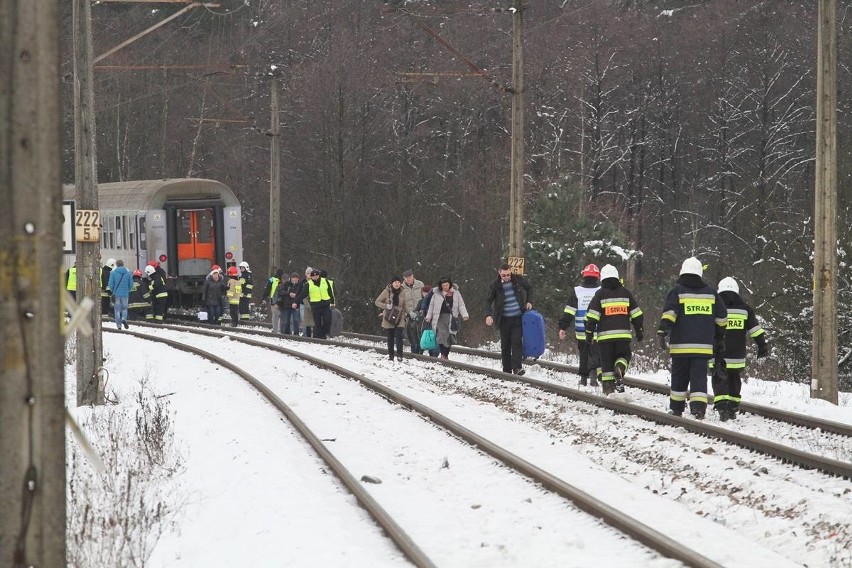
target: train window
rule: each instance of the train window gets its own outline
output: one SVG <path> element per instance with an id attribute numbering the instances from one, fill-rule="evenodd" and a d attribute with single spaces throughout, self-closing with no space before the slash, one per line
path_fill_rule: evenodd
<path id="1" fill-rule="evenodd" d="M 134 250 L 136 245 L 135 240 L 135 221 L 133 216 L 128 216 L 126 222 L 127 229 L 128 235 L 128 239 L 129 249 Z"/>
<path id="2" fill-rule="evenodd" d="M 212 243 L 214 235 L 214 226 L 213 209 L 204 209 L 198 211 L 197 226 L 197 241 L 200 243 Z"/>
<path id="3" fill-rule="evenodd" d="M 108 249 L 113 249 L 114 239 L 114 217 L 108 216 L 103 219 L 103 224 L 102 228 L 103 232 L 102 241 L 102 247 Z"/>
<path id="4" fill-rule="evenodd" d="M 188 210 L 178 210 L 177 215 L 178 215 L 177 224 L 177 244 L 187 244 L 192 243 L 192 211 Z"/>
<path id="5" fill-rule="evenodd" d="M 114 220 L 115 234 L 115 248 L 120 249 L 124 248 L 122 216 L 115 216 Z"/>

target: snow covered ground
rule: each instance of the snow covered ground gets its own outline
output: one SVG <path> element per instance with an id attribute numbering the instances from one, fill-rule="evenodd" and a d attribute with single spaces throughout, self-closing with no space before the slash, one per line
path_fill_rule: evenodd
<path id="1" fill-rule="evenodd" d="M 433 407 L 569 482 L 700 551 L 724 566 L 852 566 L 852 484 L 713 443 L 675 428 L 658 426 L 543 393 L 420 361 L 387 362 L 385 354 L 269 339 L 350 368 Z M 104 334 L 105 355 L 118 405 L 133 408 L 142 378 L 168 401 L 185 465 L 174 493 L 176 529 L 161 536 L 147 566 L 400 566 L 408 564 L 287 423 L 245 383 L 230 372 L 166 346 L 116 334 Z M 383 480 L 369 489 L 439 566 L 679 566 L 675 562 L 650 553 L 538 487 L 494 465 L 491 459 L 348 381 L 274 352 L 247 347 L 226 339 L 199 338 L 188 333 L 158 330 L 156 334 L 198 345 L 242 366 L 269 384 L 341 458 L 355 476 L 370 475 Z M 850 397 L 844 394 L 838 407 L 808 398 L 807 386 L 751 380 L 744 390 L 746 400 L 852 424 Z M 576 378 L 532 366 L 531 376 L 573 385 Z M 94 420 L 103 409 L 74 409 L 79 421 Z M 746 415 L 736 423 L 767 429 L 766 420 Z M 500 363 L 454 354 L 456 359 L 494 367 Z M 68 400 L 73 400 L 74 374 L 68 367 Z M 641 377 L 666 382 L 666 372 Z"/>

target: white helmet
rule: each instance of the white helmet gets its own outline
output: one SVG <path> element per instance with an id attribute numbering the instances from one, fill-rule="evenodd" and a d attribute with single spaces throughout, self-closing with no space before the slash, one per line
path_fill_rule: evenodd
<path id="1" fill-rule="evenodd" d="M 150 265 L 147 265 L 144 270 L 145 274 L 149 276 L 153 275 L 156 271 L 155 267 Z"/>
<path id="2" fill-rule="evenodd" d="M 105 265 L 111 268 L 115 268 L 116 266 L 116 259 L 112 258 L 108 258 L 105 264 Z"/>
<path id="3" fill-rule="evenodd" d="M 613 265 L 607 264 L 601 269 L 600 276 L 601 280 L 604 280 L 608 278 L 614 278 L 618 279 L 619 277 L 618 270 Z"/>
<path id="4" fill-rule="evenodd" d="M 243 261 L 238 264 L 238 266 L 241 268 L 247 270 L 249 270 L 249 263 L 245 261 Z"/>
<path id="5" fill-rule="evenodd" d="M 701 261 L 695 257 L 691 257 L 683 261 L 682 267 L 679 275 L 688 274 L 692 274 L 696 275 L 700 277 L 703 275 L 703 267 Z"/>
<path id="6" fill-rule="evenodd" d="M 718 284 L 717 289 L 718 293 L 725 292 L 733 292 L 739 295 L 739 287 L 736 281 L 733 277 L 724 277 Z"/>

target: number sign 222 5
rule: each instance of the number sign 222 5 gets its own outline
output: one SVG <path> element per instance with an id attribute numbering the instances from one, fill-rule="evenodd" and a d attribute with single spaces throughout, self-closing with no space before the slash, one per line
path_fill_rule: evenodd
<path id="1" fill-rule="evenodd" d="M 97 210 L 77 210 L 75 223 L 76 233 L 76 242 L 98 242 L 100 239 L 100 212 Z"/>

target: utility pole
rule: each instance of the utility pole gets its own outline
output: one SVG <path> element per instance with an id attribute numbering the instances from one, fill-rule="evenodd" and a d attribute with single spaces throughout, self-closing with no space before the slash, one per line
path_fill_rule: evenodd
<path id="1" fill-rule="evenodd" d="M 836 0 L 818 0 L 818 31 L 815 199 L 814 222 L 814 297 L 811 397 L 826 400 L 838 405 L 838 378 L 836 296 L 837 285 L 836 272 L 837 261 L 836 256 L 837 237 L 836 222 L 837 190 L 836 141 L 836 111 L 837 93 L 836 70 Z"/>
<path id="2" fill-rule="evenodd" d="M 522 42 L 523 26 L 523 0 L 512 0 L 513 28 L 512 104 L 511 157 L 509 234 L 509 250 L 510 264 L 515 272 L 524 273 L 524 191 L 523 187 L 524 159 L 523 78 L 523 46 Z"/>
<path id="3" fill-rule="evenodd" d="M 270 151 L 270 187 L 269 222 L 268 272 L 271 277 L 281 258 L 281 209 L 280 164 L 280 128 L 279 105 L 279 94 L 278 79 L 274 76 L 271 81 L 271 125 L 268 134 L 271 138 Z"/>
<path id="4" fill-rule="evenodd" d="M 61 311 L 60 305 L 62 246 L 60 214 L 62 201 L 61 190 L 59 24 L 59 3 L 54 0 L 5 0 L 0 3 L 0 200 L 4 208 L 4 222 L 0 224 L 1 256 L 5 276 L 0 279 L 0 566 L 16 568 L 66 566 L 65 531 L 66 518 L 65 507 L 64 340 L 60 331 Z"/>
<path id="5" fill-rule="evenodd" d="M 73 0 L 74 97 L 76 220 L 77 230 L 77 292 L 78 300 L 88 296 L 94 303 L 95 308 L 90 311 L 88 317 L 93 332 L 90 337 L 78 331 L 76 335 L 77 405 L 104 404 L 103 385 L 99 382 L 103 359 L 100 301 L 100 249 L 99 226 L 87 228 L 86 234 L 81 234 L 81 220 L 89 218 L 98 212 L 96 137 L 93 79 L 94 75 L 90 0 Z"/>

